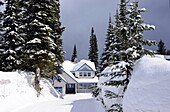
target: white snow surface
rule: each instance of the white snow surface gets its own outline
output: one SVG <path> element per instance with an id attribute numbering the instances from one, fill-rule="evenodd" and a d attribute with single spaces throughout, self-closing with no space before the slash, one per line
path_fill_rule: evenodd
<path id="1" fill-rule="evenodd" d="M 170 86 L 169 88 L 170 82 L 170 62 L 164 59 L 159 58 L 157 57 L 153 57 L 145 56 L 137 62 L 134 68 L 133 74 L 129 84 L 126 92 L 125 93 L 123 104 L 123 108 L 124 112 L 170 112 Z"/>
<path id="2" fill-rule="evenodd" d="M 38 98 L 36 92 L 32 85 L 33 81 L 33 77 L 27 73 L 21 72 L 22 73 L 14 72 L 0 72 L 0 112 L 10 112 L 15 109 L 26 105 L 38 102 L 46 101 L 50 100 L 59 99 L 55 97 L 59 96 L 60 95 L 56 92 L 52 86 L 47 80 L 43 79 L 40 82 L 40 84 L 42 88 L 41 94 Z"/>
<path id="3" fill-rule="evenodd" d="M 88 93 L 84 94 L 78 93 L 80 94 L 76 94 L 68 95 L 64 96 L 64 99 L 51 100 L 49 101 L 41 102 L 30 105 L 28 105 L 24 107 L 17 109 L 11 112 L 105 112 L 103 108 L 100 103 L 95 100 L 95 99 L 90 96 L 92 95 Z"/>
<path id="4" fill-rule="evenodd" d="M 59 96 L 59 93 L 55 93 L 54 89 L 50 83 L 46 79 L 42 79 L 40 82 L 42 89 L 41 93 L 39 97 L 37 97 L 35 89 L 32 86 L 33 80 L 33 76 L 28 74 L 29 73 L 21 72 L 0 72 L 0 112 L 105 112 L 105 111 L 99 101 L 98 103 L 95 98 L 93 98 L 91 93 L 83 93 L 77 94 L 65 95 L 63 99 L 59 98 L 56 98 L 56 96 Z"/>

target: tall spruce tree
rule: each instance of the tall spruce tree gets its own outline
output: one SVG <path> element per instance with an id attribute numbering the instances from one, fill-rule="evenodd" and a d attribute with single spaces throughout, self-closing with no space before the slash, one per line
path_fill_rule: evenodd
<path id="1" fill-rule="evenodd" d="M 146 54 L 151 54 L 153 53 L 148 50 L 144 49 L 143 45 L 148 45 L 148 46 L 156 44 L 154 43 L 156 42 L 149 40 L 147 40 L 143 38 L 143 32 L 147 30 L 151 30 L 155 28 L 152 25 L 144 24 L 144 21 L 142 20 L 141 13 L 142 11 L 143 13 L 144 9 L 138 9 L 138 1 L 136 1 L 130 4 L 131 7 L 130 8 L 127 12 L 126 7 L 126 2 L 125 0 L 121 0 L 120 7 L 119 22 L 120 25 L 117 26 L 117 32 L 116 34 L 119 39 L 119 45 L 120 43 L 119 49 L 120 50 L 115 53 L 119 55 L 119 60 L 124 62 L 128 65 L 125 66 L 126 68 L 121 69 L 124 74 L 121 74 L 126 76 L 126 78 L 129 78 L 130 75 L 131 77 L 131 71 L 133 70 L 134 62 L 141 57 Z M 120 84 L 124 84 L 127 85 L 128 83 L 128 79 L 126 79 Z M 121 75 L 120 73 L 119 75 Z M 118 84 L 119 86 L 119 83 Z"/>
<path id="2" fill-rule="evenodd" d="M 94 30 L 92 26 L 91 33 L 91 34 L 89 42 L 90 46 L 89 49 L 88 59 L 91 61 L 95 63 L 96 69 L 98 66 L 98 47 L 96 34 L 94 34 Z"/>
<path id="3" fill-rule="evenodd" d="M 120 29 L 118 29 L 120 25 L 119 19 L 119 15 L 118 10 L 116 10 L 116 15 L 115 16 L 116 22 L 115 20 L 116 25 L 115 26 L 111 31 L 112 31 L 112 36 L 111 34 L 112 38 L 112 43 L 110 45 L 108 51 L 109 49 L 110 55 L 109 57 L 108 57 L 110 61 L 108 62 L 109 64 L 109 66 L 111 66 L 118 63 L 120 61 L 119 56 L 119 55 L 120 54 L 116 53 L 120 51 L 121 44 L 120 46 L 120 40 L 118 36 L 119 32 L 118 30 Z"/>
<path id="4" fill-rule="evenodd" d="M 158 42 L 158 48 L 157 53 L 160 54 L 165 55 L 166 54 L 166 50 L 164 42 L 161 40 Z"/>
<path id="5" fill-rule="evenodd" d="M 29 0 L 25 1 L 23 0 L 24 17 L 23 20 L 23 32 L 25 32 L 25 49 L 24 47 L 25 55 L 23 65 L 22 65 L 24 69 L 33 69 L 40 68 L 41 73 L 46 75 L 49 74 L 53 73 L 57 70 L 58 72 L 61 63 L 63 62 L 63 55 L 62 42 L 61 35 L 63 31 L 63 28 L 61 28 L 61 24 L 59 20 L 60 19 L 59 12 L 60 12 L 59 7 L 59 0 Z"/>
<path id="6" fill-rule="evenodd" d="M 77 50 L 76 45 L 74 45 L 73 52 L 71 60 L 72 62 L 76 62 L 77 60 Z"/>
<path id="7" fill-rule="evenodd" d="M 61 27 L 61 22 L 59 21 L 60 17 L 59 12 L 60 14 L 59 5 L 60 7 L 59 0 L 21 0 L 22 10 L 23 10 L 22 29 L 24 37 L 25 42 L 23 59 L 22 63 L 22 67 L 24 70 L 35 71 L 39 71 L 35 73 L 35 88 L 39 96 L 41 89 L 39 85 L 39 79 L 43 74 L 47 77 L 52 77 L 58 73 L 60 73 L 60 70 L 61 64 L 64 60 L 63 55 L 64 55 L 62 47 L 62 42 L 61 35 L 64 29 L 64 28 Z"/>
<path id="8" fill-rule="evenodd" d="M 106 96 L 110 98 L 114 98 L 116 100 L 115 101 L 111 107 L 108 111 L 120 112 L 124 111 L 122 109 L 122 103 L 123 97 L 132 74 L 133 68 L 136 60 L 142 57 L 143 55 L 148 54 L 152 55 L 153 53 L 148 50 L 144 49 L 143 45 L 147 45 L 150 46 L 155 44 L 155 42 L 153 41 L 147 40 L 143 38 L 143 35 L 144 31 L 149 30 L 153 30 L 154 26 L 146 24 L 145 25 L 142 19 L 141 12 L 143 12 L 146 10 L 142 9 L 138 9 L 138 1 L 136 0 L 132 3 L 130 4 L 130 8 L 131 9 L 127 10 L 127 4 L 126 0 L 120 0 L 120 12 L 118 16 L 117 15 L 118 20 L 116 21 L 115 36 L 117 38 L 118 42 L 117 50 L 113 49 L 114 54 L 116 54 L 116 61 L 118 62 L 115 66 L 114 63 L 115 61 L 113 57 L 113 72 L 114 70 L 118 70 L 120 71 L 109 75 L 110 78 L 111 79 L 104 83 L 107 85 L 110 85 L 118 89 L 119 93 L 118 94 L 110 91 L 106 91 Z"/>
<path id="9" fill-rule="evenodd" d="M 2 62 L 1 65 L 1 70 L 4 71 L 10 71 L 17 70 L 20 64 L 21 46 L 23 45 L 24 41 L 24 40 L 20 35 L 20 31 L 19 26 L 21 25 L 20 23 L 21 15 L 21 11 L 19 5 L 19 0 L 5 0 L 6 4 L 6 7 L 4 12 L 3 27 L 3 31 L 1 41 L 1 48 L 2 46 L 1 57 Z"/>
<path id="10" fill-rule="evenodd" d="M 3 30 L 2 19 L 3 21 L 3 12 L 0 11 L 0 36 L 1 38 L 1 33 Z M 2 0 L 0 0 L 0 8 L 3 8 L 1 6 L 4 4 Z"/>
<path id="11" fill-rule="evenodd" d="M 3 50 L 1 38 L 2 38 L 3 27 L 2 23 L 3 17 L 3 12 L 0 11 L 0 67 L 1 65 L 0 69 L 2 70 L 2 65 L 3 61 L 2 57 L 3 55 L 2 54 Z M 3 4 L 2 0 L 0 0 L 0 8 L 2 8 L 2 6 L 4 3 Z"/>
<path id="12" fill-rule="evenodd" d="M 109 49 L 111 45 L 112 44 L 113 44 L 114 29 L 114 26 L 111 19 L 111 16 L 109 16 L 109 20 L 107 32 L 105 41 L 105 45 L 104 50 L 100 58 L 99 71 L 100 72 L 102 72 L 104 69 L 105 68 L 108 66 L 109 66 L 110 58 L 109 58 L 111 54 Z"/>

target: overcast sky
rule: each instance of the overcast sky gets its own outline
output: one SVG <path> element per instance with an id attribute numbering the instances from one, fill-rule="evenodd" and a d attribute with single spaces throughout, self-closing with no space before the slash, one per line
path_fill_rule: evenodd
<path id="1" fill-rule="evenodd" d="M 72 55 L 73 49 L 73 45 L 76 44 L 77 48 L 78 55 L 78 59 L 87 59 L 88 57 L 89 41 L 91 30 L 93 26 L 98 39 L 98 45 L 100 53 L 103 51 L 104 43 L 106 36 L 108 24 L 108 22 L 109 14 L 110 12 L 114 22 L 114 17 L 116 10 L 118 7 L 119 0 L 60 0 L 60 6 L 61 14 L 60 12 L 61 18 L 62 26 L 66 27 L 65 31 L 64 31 L 62 36 L 63 40 L 63 45 L 65 52 L 66 50 L 65 58 L 70 60 Z M 142 16 L 146 23 L 152 24 L 156 26 L 156 30 L 154 31 L 147 31 L 144 36 L 146 39 L 150 39 L 158 41 L 161 39 L 165 42 L 167 49 L 170 49 L 170 27 L 169 29 L 170 23 L 170 15 L 169 0 L 142 0 L 138 3 L 140 3 L 140 8 L 146 8 L 147 10 Z M 155 49 L 157 48 L 156 46 Z"/>

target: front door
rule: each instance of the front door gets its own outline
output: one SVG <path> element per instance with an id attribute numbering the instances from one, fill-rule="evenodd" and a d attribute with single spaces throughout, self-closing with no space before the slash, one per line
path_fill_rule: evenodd
<path id="1" fill-rule="evenodd" d="M 75 94 L 75 84 L 66 84 L 66 94 Z"/>

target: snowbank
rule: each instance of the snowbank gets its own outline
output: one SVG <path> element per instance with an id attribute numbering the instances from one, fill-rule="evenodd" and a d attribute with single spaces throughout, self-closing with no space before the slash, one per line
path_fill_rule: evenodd
<path id="1" fill-rule="evenodd" d="M 123 104 L 123 108 L 124 112 L 169 112 L 170 110 L 170 86 L 169 88 L 170 82 L 170 62 L 160 58 L 154 57 L 144 57 L 137 62 L 133 72 L 133 74 L 129 84 L 126 92 L 125 93 Z"/>
<path id="2" fill-rule="evenodd" d="M 50 100 L 54 100 L 59 95 L 55 91 L 51 84 L 46 80 L 44 79 L 41 80 L 40 83 L 42 89 L 40 97 L 37 97 L 37 95 L 35 90 L 33 87 L 33 76 L 23 72 L 20 73 L 16 72 L 0 72 L 0 107 L 0 112 L 9 112 L 21 106 L 22 106 L 32 103 L 30 104 L 42 101 Z"/>

